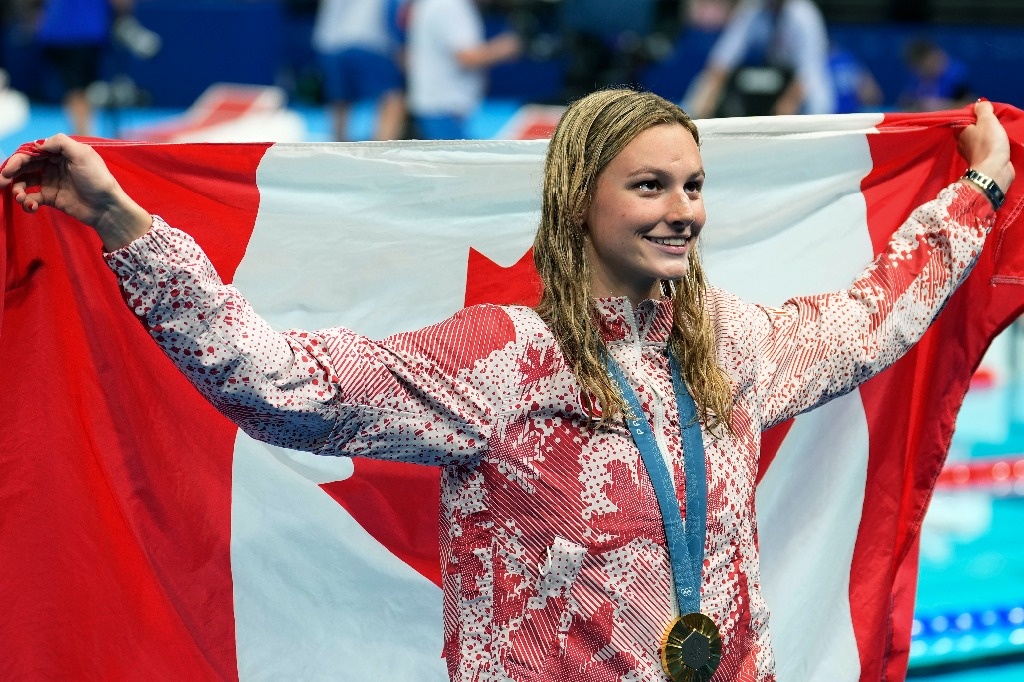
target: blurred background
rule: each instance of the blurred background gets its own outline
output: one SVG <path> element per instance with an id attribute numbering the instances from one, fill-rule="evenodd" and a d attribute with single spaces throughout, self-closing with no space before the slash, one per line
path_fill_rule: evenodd
<path id="1" fill-rule="evenodd" d="M 717 70 L 736 73 L 756 62 L 804 78 L 805 91 L 831 89 L 831 98 L 789 111 L 810 113 L 954 107 L 980 96 L 1012 104 L 1024 101 L 1024 79 L 1014 77 L 1024 66 L 1024 0 L 705 0 L 463 0 L 479 14 L 482 46 L 494 48 L 470 65 L 480 75 L 480 92 L 459 110 L 468 137 L 496 136 L 522 105 L 558 106 L 599 86 L 631 83 L 686 104 L 702 77 Z M 430 36 L 409 17 L 438 3 L 434 0 L 0 0 L 0 68 L 5 71 L 8 101 L 0 105 L 0 150 L 9 152 L 17 141 L 56 130 L 111 137 L 144 136 L 137 127 L 168 120 L 193 106 L 214 83 L 259 86 L 245 93 L 219 91 L 239 108 L 248 104 L 263 112 L 284 107 L 301 115 L 301 122 L 261 129 L 263 133 L 311 140 L 377 138 L 379 92 L 334 83 L 324 68 L 333 52 L 363 43 L 394 60 L 410 89 L 404 125 L 385 137 L 419 137 L 416 102 L 441 89 L 422 85 L 417 72 L 434 64 L 413 57 Z M 741 4 L 784 6 L 773 27 L 761 27 L 761 40 L 776 44 L 743 52 L 735 43 L 757 43 L 757 30 L 739 31 L 730 49 L 715 45 Z M 328 7 L 348 2 L 373 4 L 380 18 L 349 17 Z M 367 26 L 358 31 L 387 31 L 387 38 L 331 34 L 330 23 Z M 332 128 L 333 106 L 350 104 L 348 120 L 339 132 Z M 73 65 L 96 60 L 93 72 Z M 85 93 L 69 103 L 69 91 Z M 53 118 L 56 106 L 66 118 Z M 495 38 L 512 38 L 495 47 Z M 717 113 L 709 103 L 704 114 Z"/>
<path id="2" fill-rule="evenodd" d="M 683 104 L 695 116 L 929 110 L 961 107 L 980 96 L 1021 107 L 1024 95 L 1024 0 L 467 0 L 458 0 L 459 13 L 446 15 L 453 3 L 434 0 L 0 0 L 0 155 L 8 156 L 20 143 L 62 131 L 90 136 L 153 141 L 310 141 L 458 137 L 521 139 L 546 136 L 565 103 L 600 86 L 631 84 Z M 972 383 L 922 536 L 911 676 L 954 681 L 1024 679 L 1024 555 L 1019 536 L 1024 524 L 1024 384 L 1020 379 L 1022 335 L 1016 324 L 997 339 Z"/>

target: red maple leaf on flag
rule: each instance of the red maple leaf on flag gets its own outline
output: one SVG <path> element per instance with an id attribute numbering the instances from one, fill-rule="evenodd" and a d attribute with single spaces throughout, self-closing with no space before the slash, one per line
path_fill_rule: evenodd
<path id="1" fill-rule="evenodd" d="M 439 499 L 439 470 L 414 464 L 359 459 L 354 462 L 354 475 L 343 480 L 321 485 L 322 489 L 339 503 L 369 533 L 393 554 L 436 585 L 441 586 L 440 558 L 438 545 Z M 515 264 L 506 268 L 496 263 L 475 249 L 469 248 L 465 306 L 482 303 L 533 305 L 539 298 L 540 280 L 533 263 L 531 248 Z"/>

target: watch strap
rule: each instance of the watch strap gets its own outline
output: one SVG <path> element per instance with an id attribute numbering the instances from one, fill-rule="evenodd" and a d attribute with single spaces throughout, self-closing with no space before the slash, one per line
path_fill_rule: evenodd
<path id="1" fill-rule="evenodd" d="M 992 178 L 970 167 L 962 177 L 970 181 L 982 190 L 992 204 L 994 210 L 998 210 L 1002 206 L 1005 201 L 1005 193 Z"/>

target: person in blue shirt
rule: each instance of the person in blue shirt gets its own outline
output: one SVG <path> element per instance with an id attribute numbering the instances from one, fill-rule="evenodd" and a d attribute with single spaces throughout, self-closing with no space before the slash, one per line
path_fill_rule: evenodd
<path id="1" fill-rule="evenodd" d="M 103 55 L 111 40 L 111 34 L 118 20 L 130 17 L 134 7 L 134 0 L 42 0 L 39 7 L 33 39 L 39 47 L 44 61 L 53 71 L 60 85 L 63 105 L 74 135 L 91 135 L 93 109 L 86 92 L 89 85 L 99 79 Z"/>
<path id="2" fill-rule="evenodd" d="M 975 100 L 976 96 L 970 84 L 970 75 L 966 65 L 953 57 L 939 45 L 925 37 L 911 41 L 905 50 L 905 61 L 911 72 L 911 76 L 899 97 L 899 104 L 902 109 L 908 111 L 931 111 L 960 108 Z"/>
<path id="3" fill-rule="evenodd" d="M 405 0 L 321 0 L 318 6 L 312 38 L 312 45 L 318 57 L 323 79 L 323 95 L 330 111 L 332 140 L 340 141 L 350 140 L 349 121 L 352 108 L 359 101 L 375 102 L 376 116 L 372 137 L 377 140 L 391 140 L 403 137 L 406 122 L 405 79 L 400 65 L 404 36 L 401 32 L 400 19 L 405 10 Z"/>
<path id="4" fill-rule="evenodd" d="M 857 113 L 882 105 L 884 97 L 881 88 L 871 72 L 854 53 L 837 43 L 832 41 L 829 52 L 829 66 L 835 89 L 835 113 Z"/>

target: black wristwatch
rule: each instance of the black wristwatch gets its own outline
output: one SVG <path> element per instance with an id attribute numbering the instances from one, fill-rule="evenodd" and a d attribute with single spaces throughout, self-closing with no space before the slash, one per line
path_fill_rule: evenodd
<path id="1" fill-rule="evenodd" d="M 990 201 L 994 210 L 998 210 L 1003 204 L 1005 200 L 1005 194 L 995 181 L 990 177 L 970 167 L 963 176 L 963 178 L 969 180 L 981 189 Z"/>

